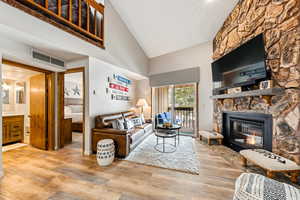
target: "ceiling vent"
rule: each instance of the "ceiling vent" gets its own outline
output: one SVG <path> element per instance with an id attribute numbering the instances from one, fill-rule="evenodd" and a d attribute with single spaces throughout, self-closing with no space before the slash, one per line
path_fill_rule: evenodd
<path id="1" fill-rule="evenodd" d="M 65 67 L 65 63 L 64 61 L 53 57 L 37 51 L 36 50 L 32 50 L 32 56 L 34 60 L 42 61 L 42 62 L 51 64 L 52 65 L 63 67 Z"/>

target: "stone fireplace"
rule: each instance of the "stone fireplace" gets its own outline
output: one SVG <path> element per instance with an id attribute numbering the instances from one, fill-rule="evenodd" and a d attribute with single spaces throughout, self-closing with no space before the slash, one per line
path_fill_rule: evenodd
<path id="1" fill-rule="evenodd" d="M 260 148 L 272 151 L 272 115 L 265 114 L 259 113 L 251 113 L 245 112 L 241 113 L 237 112 L 223 112 L 223 127 L 224 143 L 228 146 L 237 151 L 244 149 L 255 148 Z"/>
<path id="2" fill-rule="evenodd" d="M 272 145 L 265 148 L 271 148 L 272 151 L 295 161 L 300 165 L 300 0 L 240 0 L 224 23 L 214 39 L 213 59 L 215 60 L 221 57 L 257 35 L 263 33 L 266 53 L 266 64 L 270 72 L 275 88 L 280 88 L 284 91 L 280 94 L 268 95 L 261 95 L 218 99 L 214 99 L 214 130 L 218 132 L 224 132 L 223 121 L 223 113 L 229 112 L 267 114 L 266 115 L 272 116 Z M 239 125 L 239 121 L 236 126 L 251 126 L 251 129 L 259 130 L 260 124 L 244 125 Z M 248 139 L 247 143 L 254 142 Z M 241 139 L 239 134 L 236 139 Z"/>

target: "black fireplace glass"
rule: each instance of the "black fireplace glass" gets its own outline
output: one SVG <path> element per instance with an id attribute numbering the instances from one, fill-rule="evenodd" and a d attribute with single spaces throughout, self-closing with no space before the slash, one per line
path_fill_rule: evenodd
<path id="1" fill-rule="evenodd" d="M 232 118 L 230 118 L 231 135 L 230 138 L 231 142 L 241 145 L 246 146 L 252 147 L 263 148 L 263 140 L 264 126 L 264 122 L 260 121 L 242 119 Z"/>

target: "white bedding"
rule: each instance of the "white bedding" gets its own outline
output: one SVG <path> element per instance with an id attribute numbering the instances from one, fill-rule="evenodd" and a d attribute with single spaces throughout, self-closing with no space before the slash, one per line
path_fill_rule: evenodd
<path id="1" fill-rule="evenodd" d="M 65 114 L 65 118 L 67 119 L 68 118 L 72 118 L 72 123 L 78 122 L 82 122 L 83 120 L 83 113 L 67 113 L 69 114 Z"/>
<path id="2" fill-rule="evenodd" d="M 77 106 L 65 106 L 65 119 L 70 118 L 72 118 L 72 123 L 78 122 L 82 122 L 83 120 L 82 106 L 75 105 Z"/>

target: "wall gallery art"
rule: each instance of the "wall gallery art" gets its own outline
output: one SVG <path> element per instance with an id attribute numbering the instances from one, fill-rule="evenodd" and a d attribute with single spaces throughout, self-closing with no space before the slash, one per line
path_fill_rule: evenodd
<path id="1" fill-rule="evenodd" d="M 108 82 L 106 89 L 107 94 L 110 95 L 111 100 L 124 101 L 130 101 L 129 92 L 129 87 L 131 84 L 132 83 L 131 80 L 130 80 L 125 77 L 119 75 L 113 74 L 113 76 L 107 78 L 107 84 Z"/>

